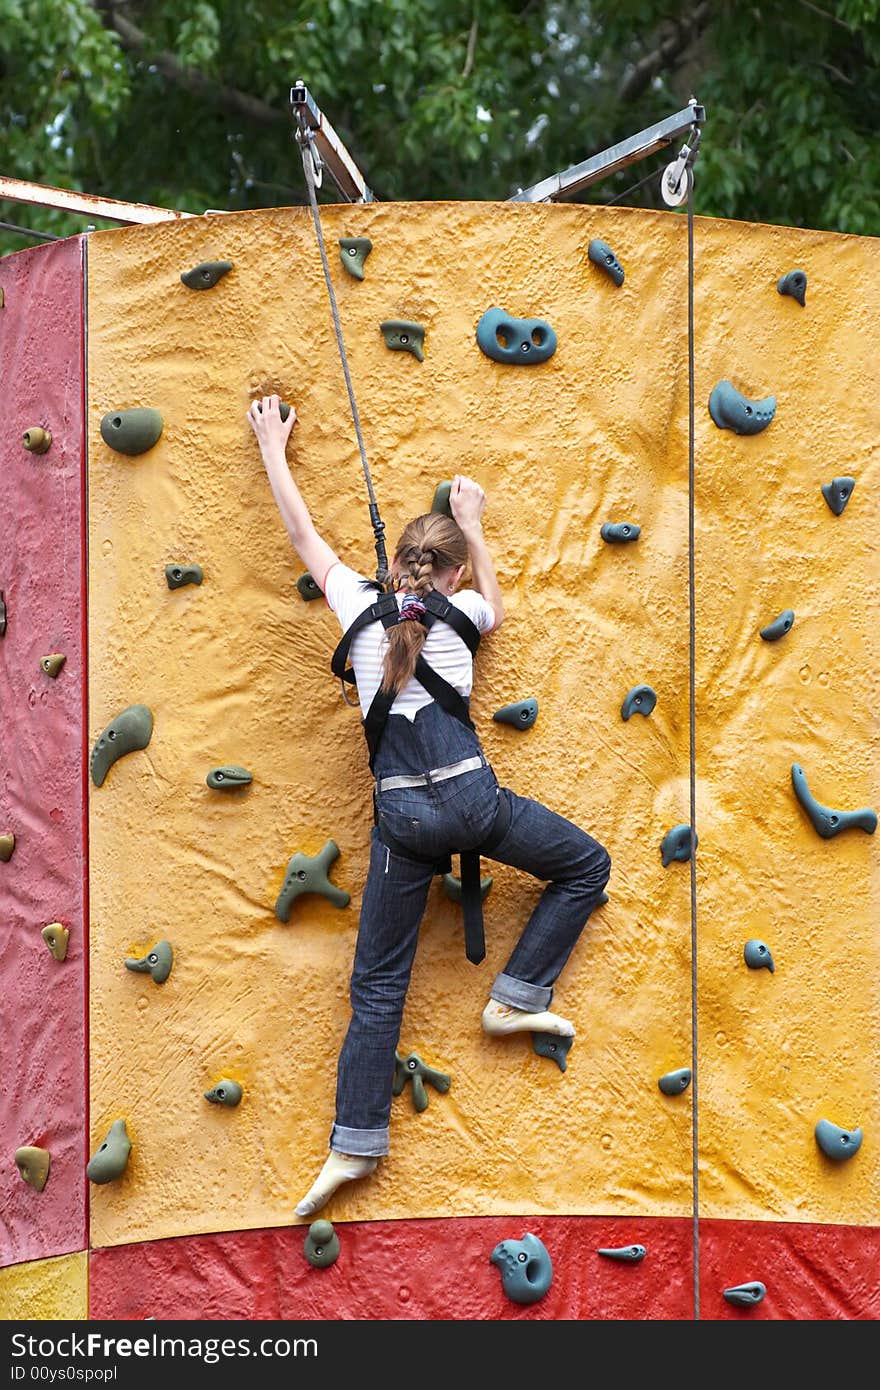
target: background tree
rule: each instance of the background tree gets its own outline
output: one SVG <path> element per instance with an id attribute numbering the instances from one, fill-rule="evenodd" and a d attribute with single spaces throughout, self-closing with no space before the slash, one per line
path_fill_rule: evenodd
<path id="1" fill-rule="evenodd" d="M 694 204 L 705 215 L 880 235 L 880 0 L 761 0 L 607 0 L 258 0 L 0 0 L 0 98 L 4 138 L 0 175 L 190 211 L 294 205 L 306 198 L 287 94 L 297 77 L 306 81 L 380 200 L 501 200 L 674 112 L 694 94 L 706 110 Z M 660 206 L 659 172 L 677 151 L 674 147 L 589 188 L 579 200 Z M 63 236 L 85 229 L 89 219 L 41 207 L 0 201 L 0 219 Z M 0 230 L 0 254 L 30 244 L 19 234 Z M 659 175 L 627 194 L 652 169 Z M 338 197 L 328 180 L 322 198 Z"/>

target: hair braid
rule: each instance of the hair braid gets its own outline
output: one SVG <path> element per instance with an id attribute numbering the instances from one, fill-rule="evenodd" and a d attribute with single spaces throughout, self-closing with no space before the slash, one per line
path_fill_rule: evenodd
<path id="1" fill-rule="evenodd" d="M 398 586 L 421 600 L 434 588 L 434 571 L 466 563 L 468 556 L 467 542 L 456 522 L 445 514 L 432 512 L 419 516 L 408 524 L 398 542 L 394 559 L 402 573 Z M 427 630 L 421 621 L 410 620 L 397 623 L 386 631 L 387 648 L 383 666 L 382 689 L 398 694 L 412 677 L 418 658 L 427 636 Z"/>

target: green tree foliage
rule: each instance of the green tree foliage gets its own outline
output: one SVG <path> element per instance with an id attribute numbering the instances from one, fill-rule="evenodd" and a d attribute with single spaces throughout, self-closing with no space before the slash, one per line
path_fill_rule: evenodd
<path id="1" fill-rule="evenodd" d="M 500 200 L 674 113 L 694 95 L 707 111 L 696 175 L 695 208 L 704 215 L 880 235 L 880 0 L 657 0 L 291 0 L 0 0 L 1 175 L 110 197 L 195 212 L 299 204 L 307 196 L 289 106 L 289 87 L 301 77 L 361 169 L 378 200 Z M 588 188 L 580 200 L 660 206 L 659 172 L 679 150 L 675 146 Z M 88 217 L 6 200 L 0 204 L 0 219 L 63 236 L 85 229 Z M 0 254 L 29 244 L 21 235 L 0 230 Z M 339 198 L 327 179 L 321 198 Z"/>

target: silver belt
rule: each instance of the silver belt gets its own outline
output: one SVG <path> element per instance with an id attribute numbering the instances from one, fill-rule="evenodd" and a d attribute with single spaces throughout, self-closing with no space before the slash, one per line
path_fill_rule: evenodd
<path id="1" fill-rule="evenodd" d="M 395 775 L 377 779 L 377 791 L 381 792 L 398 788 L 424 787 L 434 782 L 443 781 L 469 771 L 485 766 L 483 759 L 478 756 L 473 756 L 453 764 L 431 770 L 425 774 L 413 775 Z"/>

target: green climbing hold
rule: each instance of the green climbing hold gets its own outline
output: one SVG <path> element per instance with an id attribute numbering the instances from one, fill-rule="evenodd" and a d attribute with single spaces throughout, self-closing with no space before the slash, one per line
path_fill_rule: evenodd
<path id="1" fill-rule="evenodd" d="M 744 948 L 744 959 L 750 969 L 766 968 L 773 974 L 775 969 L 773 958 L 768 946 L 762 940 L 752 938 L 746 942 Z"/>
<path id="2" fill-rule="evenodd" d="M 766 641 L 777 641 L 791 629 L 795 616 L 793 610 L 787 609 L 782 612 L 769 624 L 760 630 L 760 637 Z"/>
<path id="3" fill-rule="evenodd" d="M 873 809 L 866 807 L 851 811 L 833 809 L 819 803 L 809 790 L 805 773 L 801 766 L 795 762 L 791 769 L 792 783 L 796 796 L 805 809 L 815 830 L 822 838 L 829 839 L 850 828 L 858 828 L 871 835 L 876 831 L 878 820 L 877 814 Z"/>
<path id="4" fill-rule="evenodd" d="M 279 405 L 279 414 L 282 421 L 286 421 L 290 413 L 290 405 L 280 400 Z M 257 407 L 260 413 L 262 413 L 262 402 L 258 400 L 257 403 Z"/>
<path id="5" fill-rule="evenodd" d="M 211 1088 L 202 1094 L 209 1102 L 231 1108 L 237 1107 L 242 1099 L 243 1092 L 240 1084 L 227 1078 L 223 1078 Z"/>
<path id="6" fill-rule="evenodd" d="M 526 1232 L 520 1240 L 505 1240 L 496 1245 L 490 1256 L 490 1262 L 500 1268 L 503 1291 L 511 1301 L 521 1304 L 529 1304 L 535 1302 L 545 1295 L 552 1283 L 552 1264 L 549 1253 L 541 1240 L 530 1232 Z"/>
<path id="7" fill-rule="evenodd" d="M 174 590 L 190 584 L 201 585 L 203 581 L 203 572 L 199 564 L 184 565 L 171 563 L 165 567 L 165 577 L 169 589 Z"/>
<path id="8" fill-rule="evenodd" d="M 340 1251 L 340 1242 L 331 1222 L 323 1218 L 311 1223 L 304 1242 L 304 1253 L 308 1262 L 315 1268 L 327 1268 L 336 1262 Z"/>
<path id="9" fill-rule="evenodd" d="M 22 442 L 25 449 L 33 453 L 42 454 L 47 452 L 52 442 L 52 436 L 51 432 L 40 427 L 30 427 L 22 434 Z"/>
<path id="10" fill-rule="evenodd" d="M 625 697 L 621 707 L 621 717 L 626 721 L 635 713 L 640 713 L 646 717 L 650 716 L 656 706 L 657 698 L 656 694 L 650 686 L 645 684 L 633 686 Z"/>
<path id="11" fill-rule="evenodd" d="M 452 513 L 450 503 L 450 497 L 452 481 L 444 481 L 439 484 L 435 491 L 430 510 L 433 513 L 439 513 L 451 517 Z"/>
<path id="12" fill-rule="evenodd" d="M 609 543 L 623 544 L 635 542 L 639 537 L 641 529 L 640 525 L 631 522 L 609 523 L 605 522 L 600 529 L 600 534 L 603 540 Z"/>
<path id="13" fill-rule="evenodd" d="M 0 862 L 9 862 L 12 856 L 15 846 L 15 835 L 11 832 L 6 832 L 0 835 Z"/>
<path id="14" fill-rule="evenodd" d="M 451 873 L 445 873 L 443 877 L 443 885 L 447 898 L 456 903 L 462 903 L 462 888 L 460 879 Z M 490 875 L 480 879 L 480 890 L 481 900 L 485 900 L 493 885 L 493 879 Z"/>
<path id="15" fill-rule="evenodd" d="M 667 1095 L 678 1095 L 684 1092 L 690 1084 L 693 1075 L 689 1068 L 682 1068 L 666 1074 L 659 1079 L 658 1084 L 660 1090 Z"/>
<path id="16" fill-rule="evenodd" d="M 625 275 L 624 269 L 619 260 L 609 245 L 601 239 L 594 239 L 589 242 L 588 253 L 589 259 L 603 269 L 606 273 L 618 287 L 623 283 Z"/>
<path id="17" fill-rule="evenodd" d="M 296 587 L 304 601 L 310 601 L 322 598 L 323 594 L 321 590 L 310 573 L 306 572 L 297 580 Z"/>
<path id="18" fill-rule="evenodd" d="M 510 725 L 522 730 L 532 727 L 537 719 L 538 709 L 538 701 L 533 697 L 529 697 L 516 703 L 502 707 L 492 715 L 494 721 Z"/>
<path id="19" fill-rule="evenodd" d="M 638 1242 L 622 1247 L 598 1248 L 597 1253 L 605 1257 L 622 1262 L 637 1263 L 642 1261 L 647 1253 L 646 1247 Z"/>
<path id="20" fill-rule="evenodd" d="M 275 914 L 278 920 L 285 922 L 289 920 L 292 904 L 301 894 L 316 893 L 325 897 L 336 906 L 342 908 L 349 904 L 350 894 L 331 883 L 328 877 L 329 868 L 338 857 L 340 852 L 335 842 L 330 838 L 316 856 L 308 856 L 299 852 L 289 859 L 281 890 L 275 903 Z"/>
<path id="21" fill-rule="evenodd" d="M 801 270 L 797 269 L 785 273 L 777 282 L 777 290 L 782 295 L 787 295 L 795 299 L 801 306 L 805 306 L 805 296 L 807 284 L 807 275 Z"/>
<path id="22" fill-rule="evenodd" d="M 66 655 L 58 653 L 54 653 L 40 658 L 40 668 L 49 676 L 56 678 L 66 661 Z"/>
<path id="23" fill-rule="evenodd" d="M 340 259 L 343 266 L 348 273 L 359 280 L 364 280 L 364 268 L 365 262 L 372 249 L 372 241 L 366 237 L 346 237 L 339 239 Z"/>
<path id="24" fill-rule="evenodd" d="M 863 1137 L 863 1129 L 846 1130 L 825 1119 L 820 1119 L 815 1126 L 814 1134 L 817 1144 L 825 1155 L 836 1162 L 852 1158 L 859 1150 Z"/>
<path id="25" fill-rule="evenodd" d="M 111 765 L 128 752 L 145 749 L 150 742 L 153 726 L 152 712 L 145 705 L 135 704 L 124 709 L 105 727 L 92 751 L 90 759 L 90 770 L 95 786 L 102 786 Z"/>
<path id="26" fill-rule="evenodd" d="M 691 828 L 689 824 L 679 824 L 669 830 L 663 840 L 660 847 L 663 867 L 668 866 L 672 861 L 685 862 L 691 858 Z M 694 833 L 693 842 L 695 848 L 698 844 L 698 836 Z"/>
<path id="27" fill-rule="evenodd" d="M 41 935 L 47 946 L 52 956 L 56 961 L 63 962 L 66 958 L 70 931 L 59 922 L 52 922 L 41 929 Z"/>
<path id="28" fill-rule="evenodd" d="M 207 774 L 206 781 L 208 786 L 214 789 L 231 790 L 251 784 L 253 780 L 253 774 L 247 769 L 237 765 L 223 765 L 214 768 Z"/>
<path id="29" fill-rule="evenodd" d="M 766 1293 L 766 1286 L 760 1281 L 751 1281 L 739 1285 L 726 1288 L 722 1291 L 724 1299 L 732 1304 L 743 1307 L 755 1306 L 762 1301 Z"/>
<path id="30" fill-rule="evenodd" d="M 822 494 L 831 511 L 836 515 L 841 515 L 845 509 L 856 483 L 856 479 L 846 476 L 834 478 L 831 483 L 822 484 L 821 488 Z"/>
<path id="31" fill-rule="evenodd" d="M 386 346 L 390 349 L 410 352 L 419 362 L 423 361 L 423 347 L 425 330 L 422 326 L 414 322 L 401 320 L 385 320 L 380 325 Z"/>
<path id="32" fill-rule="evenodd" d="M 163 939 L 156 944 L 145 956 L 139 959 L 133 958 L 125 958 L 125 967 L 132 972 L 141 973 L 149 973 L 154 982 L 158 984 L 164 983 L 170 974 L 173 962 L 173 950 L 169 942 Z"/>
<path id="33" fill-rule="evenodd" d="M 35 1146 L 23 1146 L 16 1150 L 14 1160 L 22 1180 L 38 1192 L 42 1192 L 46 1185 L 50 1171 L 51 1157 L 49 1151 Z"/>
<path id="34" fill-rule="evenodd" d="M 421 1113 L 428 1107 L 429 1100 L 425 1086 L 426 1082 L 440 1093 L 447 1093 L 451 1084 L 451 1078 L 447 1075 L 429 1067 L 414 1053 L 410 1053 L 406 1058 L 401 1058 L 399 1053 L 395 1052 L 395 1071 L 392 1089 L 394 1097 L 400 1095 L 408 1082 L 411 1083 L 414 1110 Z"/>
<path id="35" fill-rule="evenodd" d="M 205 290 L 213 288 L 223 276 L 233 269 L 233 263 L 226 260 L 202 261 L 190 270 L 181 273 L 180 279 L 188 287 L 194 290 Z"/>
<path id="36" fill-rule="evenodd" d="M 480 350 L 492 360 L 509 365 L 535 365 L 545 362 L 555 353 L 557 346 L 557 334 L 546 321 L 536 318 L 521 319 L 505 313 L 500 307 L 492 306 L 484 312 L 477 325 L 476 338 Z"/>
<path id="37" fill-rule="evenodd" d="M 86 1171 L 88 1179 L 97 1184 L 102 1184 L 112 1181 L 121 1175 L 126 1167 L 132 1147 L 127 1132 L 125 1119 L 119 1119 L 113 1123 L 105 1139 L 88 1163 Z"/>
<path id="38" fill-rule="evenodd" d="M 776 398 L 772 395 L 757 401 L 745 398 L 728 380 L 724 379 L 716 384 L 710 395 L 708 406 L 711 417 L 718 428 L 730 430 L 740 435 L 751 435 L 762 431 L 773 421 L 776 409 Z"/>
<path id="39" fill-rule="evenodd" d="M 101 419 L 100 428 L 102 438 L 115 451 L 130 456 L 142 455 L 155 445 L 162 433 L 163 419 L 159 411 L 152 408 L 141 407 L 107 412 Z"/>
<path id="40" fill-rule="evenodd" d="M 566 1071 L 567 1064 L 567 1055 L 574 1042 L 573 1037 L 544 1032 L 531 1032 L 534 1052 L 540 1056 L 554 1060 L 562 1072 Z"/>

